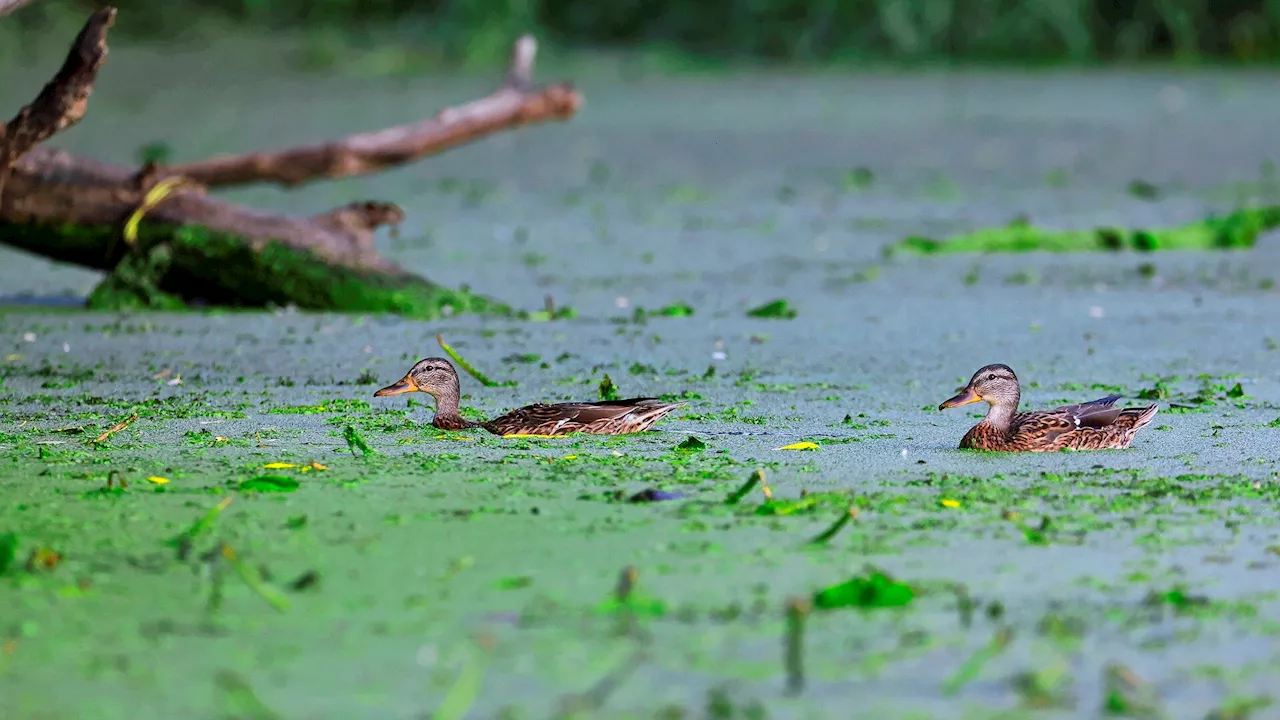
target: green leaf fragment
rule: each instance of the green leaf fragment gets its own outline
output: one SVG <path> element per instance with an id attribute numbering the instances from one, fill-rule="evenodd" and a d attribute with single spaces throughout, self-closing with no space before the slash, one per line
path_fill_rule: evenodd
<path id="1" fill-rule="evenodd" d="M 240 482 L 237 488 L 242 491 L 261 492 L 294 492 L 299 486 L 299 481 L 293 477 L 278 475 L 260 475 Z"/>
<path id="2" fill-rule="evenodd" d="M 706 444 L 695 436 L 689 436 L 674 448 L 675 451 L 684 453 L 703 452 L 706 448 Z"/>
<path id="3" fill-rule="evenodd" d="M 794 319 L 797 315 L 797 311 L 789 306 L 789 302 L 785 299 L 779 299 L 748 310 L 746 314 L 749 317 L 771 319 Z"/>
<path id="4" fill-rule="evenodd" d="M 821 609 L 834 609 L 848 607 L 869 608 L 901 607 L 909 604 L 915 597 L 914 589 L 906 583 L 897 581 L 881 571 L 873 571 L 864 577 L 855 577 L 843 583 L 829 587 L 814 594 L 813 601 L 815 607 Z"/>

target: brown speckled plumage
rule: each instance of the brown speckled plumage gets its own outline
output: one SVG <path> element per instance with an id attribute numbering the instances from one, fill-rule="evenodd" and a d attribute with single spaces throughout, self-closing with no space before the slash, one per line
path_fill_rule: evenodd
<path id="1" fill-rule="evenodd" d="M 981 401 L 991 405 L 985 418 L 966 432 L 959 444 L 960 448 L 1012 452 L 1047 452 L 1068 449 L 1083 450 L 1120 449 L 1129 447 L 1137 432 L 1155 417 L 1159 405 L 1122 409 L 1113 406 L 1121 395 L 1113 395 L 1087 402 L 1038 411 L 1017 412 L 1020 396 L 1019 383 L 1011 368 L 1002 364 L 992 364 L 979 369 L 961 392 L 941 404 L 939 410 Z"/>
<path id="2" fill-rule="evenodd" d="M 497 435 L 564 435 L 572 433 L 611 434 L 628 434 L 647 430 L 660 419 L 685 403 L 668 403 L 650 397 L 597 402 L 539 403 L 518 408 L 491 420 L 477 423 L 462 418 L 459 412 L 460 386 L 458 375 L 450 362 L 443 358 L 428 358 L 418 362 L 403 379 L 376 392 L 379 397 L 419 391 L 432 395 L 436 401 L 436 413 L 431 423 L 436 427 L 448 430 L 461 430 L 479 427 Z"/>

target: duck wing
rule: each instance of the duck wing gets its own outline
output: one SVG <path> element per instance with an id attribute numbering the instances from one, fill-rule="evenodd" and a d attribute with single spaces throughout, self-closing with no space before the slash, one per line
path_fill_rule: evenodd
<path id="1" fill-rule="evenodd" d="M 574 402 L 551 404 L 538 403 L 516 409 L 485 424 L 494 434 L 538 434 L 553 435 L 574 432 L 606 432 L 611 433 L 632 432 L 646 428 L 658 419 L 684 403 L 667 403 L 655 398 L 630 398 L 619 400 L 592 402 Z"/>
<path id="2" fill-rule="evenodd" d="M 1120 416 L 1122 409 L 1113 406 L 1123 396 L 1116 394 L 1094 400 L 1060 407 L 1047 412 L 1060 415 L 1076 428 L 1102 428 L 1112 425 Z"/>

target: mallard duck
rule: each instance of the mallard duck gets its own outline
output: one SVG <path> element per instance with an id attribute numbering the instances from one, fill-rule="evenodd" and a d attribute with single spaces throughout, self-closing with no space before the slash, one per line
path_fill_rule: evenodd
<path id="1" fill-rule="evenodd" d="M 432 395 L 436 402 L 436 412 L 432 422 L 435 427 L 447 430 L 460 430 L 480 427 L 495 435 L 563 435 L 573 433 L 610 434 L 617 435 L 645 431 L 660 419 L 686 403 L 667 403 L 654 398 L 632 398 L 622 400 L 529 405 L 511 411 L 494 419 L 478 423 L 464 419 L 459 413 L 460 383 L 456 369 L 446 358 L 433 357 L 420 360 L 400 381 L 374 392 L 376 398 L 418 391 Z"/>
<path id="2" fill-rule="evenodd" d="M 1011 368 L 1002 364 L 992 364 L 979 369 L 960 393 L 938 405 L 941 410 L 981 401 L 990 405 L 987 415 L 963 436 L 958 447 L 992 451 L 1044 452 L 1065 449 L 1087 450 L 1128 448 L 1138 431 L 1152 420 L 1158 411 L 1158 405 L 1120 409 L 1112 406 L 1123 396 L 1111 395 L 1096 400 L 1039 411 L 1017 412 L 1020 396 L 1019 381 Z"/>

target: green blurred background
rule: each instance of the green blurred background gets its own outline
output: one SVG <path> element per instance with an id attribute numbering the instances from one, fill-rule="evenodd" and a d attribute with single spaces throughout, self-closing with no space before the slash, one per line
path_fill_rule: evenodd
<path id="1" fill-rule="evenodd" d="M 717 61 L 749 59 L 813 63 L 860 61 L 955 61 L 1027 63 L 1175 60 L 1187 62 L 1267 62 L 1280 58 L 1280 0 L 117 0 L 123 18 L 116 31 L 136 39 L 170 39 L 239 28 L 287 29 L 309 38 L 320 48 L 378 36 L 377 43 L 413 43 L 448 61 L 485 62 L 503 57 L 514 34 L 532 30 L 544 41 L 563 48 L 617 49 L 675 54 Z M 10 41 L 20 28 L 23 43 L 30 43 L 33 33 L 85 12 L 92 4 L 67 0 L 42 0 L 12 17 L 0 42 Z"/>

